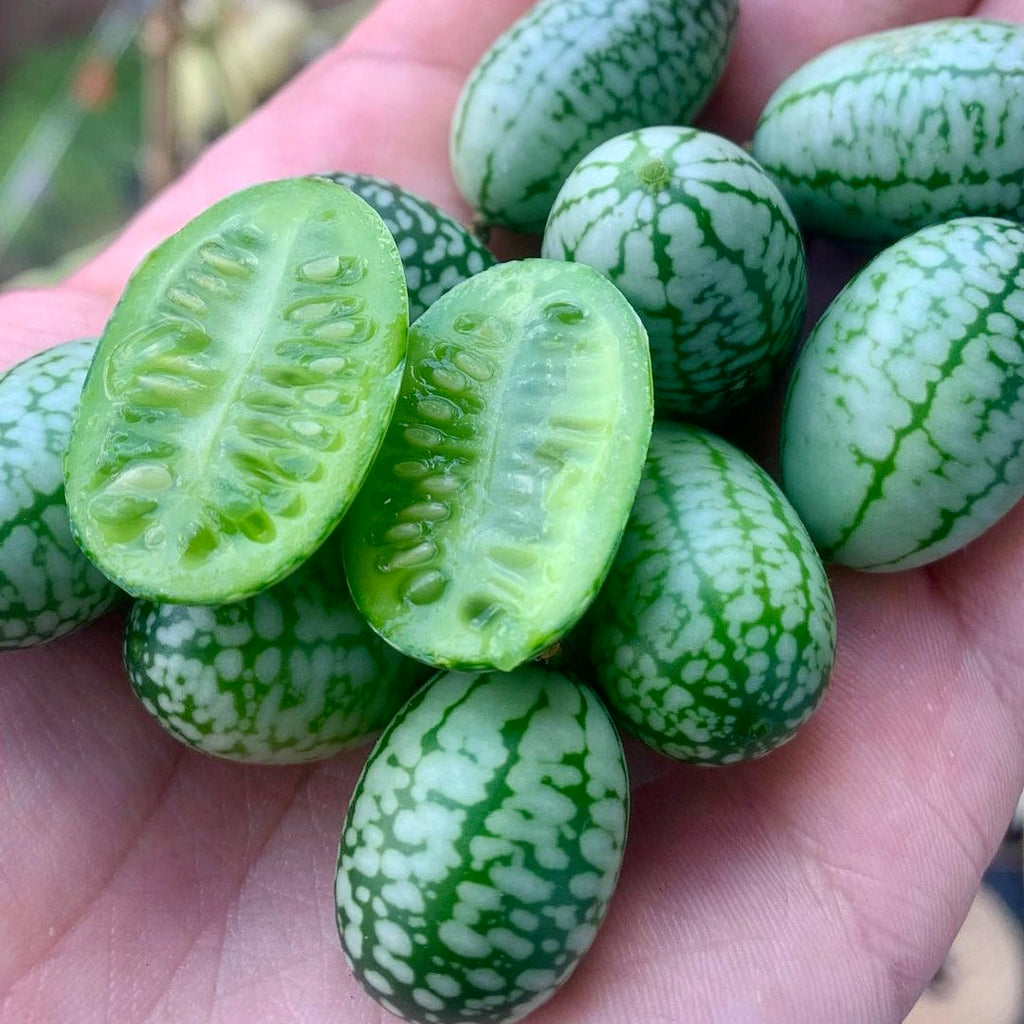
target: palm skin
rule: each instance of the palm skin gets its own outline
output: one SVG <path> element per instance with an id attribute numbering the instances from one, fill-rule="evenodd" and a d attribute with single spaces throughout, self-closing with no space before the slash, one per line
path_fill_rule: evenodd
<path id="1" fill-rule="evenodd" d="M 834 679 L 822 708 L 793 742 L 761 761 L 720 771 L 677 766 L 630 747 L 634 781 L 631 836 L 619 890 L 600 936 L 566 988 L 532 1017 L 536 1024 L 895 1022 L 907 1011 L 952 940 L 1024 782 L 1024 509 L 1020 506 L 970 549 L 920 571 L 882 577 L 833 572 L 840 640 Z M 120 664 L 120 618 L 116 616 L 40 649 L 0 654 L 0 1020 L 7 1022 L 378 1022 L 385 1016 L 348 976 L 335 931 L 332 888 L 338 830 L 365 749 L 307 768 L 250 768 L 219 762 L 187 750 L 165 736 L 133 699 Z M 110 250 L 59 289 L 0 298 L 0 366 L 66 338 L 99 332 L 130 269 L 149 247 L 219 196 L 258 179 L 329 169 L 368 171 L 394 179 L 465 216 L 447 171 L 447 121 L 464 74 L 488 42 L 527 5 L 526 0 L 390 0 L 339 50 L 308 71 L 141 214 Z M 707 123 L 742 141 L 771 89 L 797 64 L 832 41 L 900 22 L 967 13 L 1024 21 L 1024 0 L 813 3 L 790 0 L 744 0 L 740 34 L 726 79 L 707 114 Z M 815 278 L 826 291 L 835 270 L 818 267 Z"/>

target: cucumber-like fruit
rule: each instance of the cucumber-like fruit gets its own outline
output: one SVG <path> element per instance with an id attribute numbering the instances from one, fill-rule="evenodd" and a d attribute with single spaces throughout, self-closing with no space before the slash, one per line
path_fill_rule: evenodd
<path id="1" fill-rule="evenodd" d="M 1019 127 L 1024 121 L 1024 25 L 973 18 L 949 18 L 897 28 L 844 42 L 816 56 L 781 84 L 763 110 L 753 138 L 752 154 L 776 180 L 802 226 L 861 240 L 889 242 L 929 224 L 965 215 L 986 215 L 1024 220 L 1024 144 Z"/>
<path id="2" fill-rule="evenodd" d="M 340 519 L 374 457 L 394 406 L 405 361 L 407 302 L 402 264 L 393 238 L 378 214 L 355 194 L 328 181 L 307 177 L 259 184 L 221 200 L 155 249 L 133 274 L 108 322 L 87 377 L 66 460 L 66 492 L 72 526 L 82 548 L 108 576 L 136 597 L 190 604 L 217 604 L 247 597 L 281 579 L 322 543 Z"/>
<path id="3" fill-rule="evenodd" d="M 496 41 L 473 69 L 461 92 L 452 123 L 450 152 L 453 174 L 461 192 L 483 221 L 527 231 L 541 231 L 557 192 L 574 165 L 600 142 L 639 126 L 689 121 L 703 106 L 723 70 L 737 23 L 738 0 L 542 0 Z"/>
<path id="4" fill-rule="evenodd" d="M 581 641 L 574 640 L 618 721 L 651 747 L 670 757 L 689 762 L 724 765 L 762 756 L 790 739 L 821 702 L 832 670 L 836 637 L 834 605 L 826 574 L 807 531 L 775 482 L 746 454 L 712 433 L 694 427 L 664 422 L 656 424 L 641 486 L 616 558 L 603 588 L 580 627 Z"/>
<path id="5" fill-rule="evenodd" d="M 351 190 L 375 209 L 393 235 L 403 262 L 408 293 L 410 323 L 417 318 L 444 293 L 462 281 L 495 264 L 497 259 L 473 233 L 430 201 L 390 181 L 371 175 L 347 172 L 335 172 L 322 176 Z"/>
<path id="6" fill-rule="evenodd" d="M 607 571 L 638 485 L 651 429 L 653 406 L 648 340 L 640 320 L 619 291 L 590 266 L 532 258 L 499 265 L 465 281 L 441 298 L 410 328 L 408 361 L 398 404 L 378 458 L 350 510 L 343 535 L 344 565 L 356 603 L 373 627 L 407 655 L 441 667 L 512 669 L 552 644 L 579 618 Z"/>
<path id="7" fill-rule="evenodd" d="M 355 609 L 340 571 L 336 545 L 327 544 L 278 584 L 245 600 L 221 606 L 134 602 L 125 633 L 124 659 L 131 686 L 145 707 L 170 734 L 189 746 L 215 756 L 239 762 L 288 764 L 323 759 L 380 731 L 430 671 L 398 653 L 372 631 Z"/>
<path id="8" fill-rule="evenodd" d="M 781 441 L 782 485 L 826 559 L 857 568 L 883 571 L 917 567 L 949 554 L 986 530 L 1024 495 L 1024 227 L 1000 218 L 962 218 L 922 229 L 888 247 L 847 284 L 816 324 L 797 360 L 784 408 Z"/>
<path id="9" fill-rule="evenodd" d="M 96 338 L 69 341 L 29 357 L 0 376 L 0 649 L 32 646 L 55 638 L 88 623 L 111 608 L 122 592 L 95 568 L 73 540 L 65 502 L 62 463 L 84 379 L 96 347 Z"/>
<path id="10" fill-rule="evenodd" d="M 419 1024 L 503 1024 L 519 1020 L 549 998 L 573 971 L 601 924 L 619 873 L 628 819 L 628 785 L 621 744 L 607 712 L 591 691 L 558 673 L 527 665 L 513 673 L 442 673 L 414 695 L 377 742 L 358 781 L 345 821 L 340 844 L 336 884 L 337 922 L 346 958 L 366 990 L 392 1013 Z"/>
<path id="11" fill-rule="evenodd" d="M 716 135 L 688 127 L 654 126 L 627 132 L 598 146 L 575 166 L 559 192 L 545 228 L 542 256 L 586 263 L 600 270 L 619 288 L 641 316 L 650 340 L 657 415 L 706 420 L 728 413 L 768 389 L 786 363 L 803 322 L 807 289 L 804 250 L 799 228 L 783 197 L 762 168 L 739 147 Z"/>

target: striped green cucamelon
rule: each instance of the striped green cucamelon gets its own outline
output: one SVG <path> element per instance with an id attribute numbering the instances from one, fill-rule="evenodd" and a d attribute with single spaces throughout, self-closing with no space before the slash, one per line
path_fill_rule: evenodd
<path id="1" fill-rule="evenodd" d="M 194 748 L 231 761 L 260 763 L 297 763 L 325 758 L 362 741 L 382 728 L 430 671 L 398 653 L 375 634 L 356 611 L 340 569 L 335 542 L 324 546 L 283 581 L 245 600 L 221 606 L 194 606 L 136 601 L 128 618 L 123 655 L 131 686 L 145 707 L 170 734 Z"/>
<path id="2" fill-rule="evenodd" d="M 774 177 L 802 226 L 857 239 L 888 242 L 926 225 L 965 215 L 988 215 L 1024 220 L 1024 25 L 973 18 L 951 18 L 907 26 L 847 41 L 816 56 L 780 85 L 763 110 L 752 143 L 752 154 Z"/>
<path id="3" fill-rule="evenodd" d="M 62 463 L 85 376 L 96 348 L 96 339 L 69 341 L 25 359 L 0 376 L 0 649 L 31 646 L 56 638 L 98 617 L 114 604 L 121 593 L 82 553 L 72 536 L 65 502 Z"/>
<path id="4" fill-rule="evenodd" d="M 576 622 L 600 584 L 625 524 L 642 469 L 654 413 L 649 350 L 644 326 L 621 293 L 598 272 L 582 264 L 531 259 L 497 265 L 451 289 L 411 326 L 405 375 L 398 404 L 376 462 L 346 517 L 343 535 L 344 565 L 357 606 L 377 631 L 405 654 L 438 667 L 511 669 L 542 652 Z"/>
<path id="5" fill-rule="evenodd" d="M 761 756 L 790 739 L 821 702 L 833 664 L 836 628 L 833 601 L 823 566 L 801 521 L 774 481 L 748 456 L 713 433 L 689 426 L 664 422 L 656 424 L 641 486 L 616 559 L 601 591 L 573 639 L 617 719 L 651 747 L 670 757 L 695 763 L 728 764 Z"/>
<path id="6" fill-rule="evenodd" d="M 413 193 L 390 181 L 371 175 L 348 172 L 336 172 L 323 176 L 353 191 L 376 210 L 394 237 L 403 262 L 408 293 L 410 323 L 417 318 L 444 293 L 465 279 L 493 265 L 497 261 L 492 253 L 465 227 L 430 201 Z"/>
<path id="7" fill-rule="evenodd" d="M 529 231 L 541 231 L 556 194 L 572 167 L 590 150 L 608 138 L 639 126 L 688 121 L 701 108 L 722 72 L 734 34 L 738 0 L 541 0 L 492 45 L 465 82 L 453 119 L 450 145 L 451 163 L 457 186 L 483 221 Z"/>
<path id="8" fill-rule="evenodd" d="M 66 495 L 72 527 L 81 546 L 106 575 L 136 597 L 190 604 L 218 604 L 247 597 L 283 578 L 323 542 L 339 521 L 370 466 L 393 410 L 405 360 L 408 300 L 401 261 L 392 235 L 374 209 L 347 189 L 313 176 L 257 184 L 220 200 L 154 249 L 133 273 L 104 331 L 86 379 L 65 462 Z"/>
<path id="9" fill-rule="evenodd" d="M 843 289 L 816 324 L 796 362 L 784 408 L 781 441 L 782 485 L 826 559 L 861 569 L 887 571 L 923 565 L 956 550 L 988 528 L 1024 495 L 1024 227 L 999 218 L 962 218 L 921 229 L 881 252 Z"/>
<path id="10" fill-rule="evenodd" d="M 346 959 L 367 991 L 389 1011 L 417 1024 L 504 1024 L 519 1020 L 548 999 L 573 971 L 601 924 L 618 876 L 627 828 L 628 796 L 626 769 L 618 734 L 594 693 L 559 673 L 530 666 L 511 673 L 442 673 L 412 697 L 377 742 L 357 784 L 342 831 L 336 882 L 337 921 Z"/>
<path id="11" fill-rule="evenodd" d="M 687 127 L 652 126 L 625 133 L 598 146 L 575 167 L 560 190 L 544 231 L 542 256 L 588 263 L 603 272 L 626 296 L 642 318 L 650 339 L 657 415 L 707 420 L 727 413 L 767 390 L 787 361 L 803 321 L 807 292 L 804 250 L 799 228 L 783 197 L 763 169 L 738 146 L 714 134 Z"/>

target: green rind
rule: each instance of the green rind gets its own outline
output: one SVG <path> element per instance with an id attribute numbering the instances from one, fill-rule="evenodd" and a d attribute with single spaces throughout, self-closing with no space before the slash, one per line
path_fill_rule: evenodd
<path id="1" fill-rule="evenodd" d="M 745 454 L 711 433 L 677 424 L 660 423 L 655 426 L 644 477 L 616 559 L 598 598 L 581 624 L 578 645 L 617 720 L 651 747 L 670 757 L 689 762 L 724 765 L 759 757 L 789 741 L 822 700 L 833 663 L 836 631 L 834 605 L 825 572 L 806 530 L 774 481 Z"/>
<path id="2" fill-rule="evenodd" d="M 351 190 L 376 210 L 394 237 L 404 265 L 409 302 L 409 321 L 413 322 L 442 295 L 457 284 L 495 264 L 497 259 L 469 230 L 430 201 L 390 181 L 371 175 L 346 172 L 336 172 L 322 176 Z"/>
<path id="3" fill-rule="evenodd" d="M 780 85 L 763 110 L 752 143 L 752 154 L 772 174 L 803 227 L 859 239 L 888 242 L 932 223 L 966 215 L 985 215 L 1024 220 L 1024 148 L 1019 127 L 1024 121 L 1024 25 L 973 18 L 950 18 L 912 25 L 851 40 L 819 54 Z"/>
<path id="4" fill-rule="evenodd" d="M 1024 227 L 994 218 L 962 218 L 921 230 L 893 244 L 874 259 L 839 294 L 816 325 L 797 360 L 783 412 L 781 458 L 782 485 L 826 559 L 864 570 L 890 571 L 923 565 L 949 554 L 984 532 L 1024 495 Z"/>
<path id="5" fill-rule="evenodd" d="M 335 544 L 329 543 L 278 584 L 246 600 L 222 606 L 134 603 L 125 632 L 124 659 L 131 686 L 143 705 L 169 733 L 187 745 L 211 755 L 238 762 L 286 764 L 320 760 L 363 741 L 386 725 L 427 674 L 427 668 L 406 658 L 382 641 L 357 613 L 340 572 Z"/>
<path id="6" fill-rule="evenodd" d="M 644 328 L 624 297 L 596 271 L 583 265 L 537 259 L 499 265 L 470 279 L 443 296 L 410 330 L 408 360 L 398 404 L 378 459 L 346 518 L 343 559 L 355 602 L 376 631 L 407 655 L 440 667 L 511 669 L 547 648 L 575 623 L 600 585 L 626 521 L 642 468 L 653 416 L 649 352 Z"/>
<path id="7" fill-rule="evenodd" d="M 719 418 L 766 391 L 786 364 L 803 322 L 807 294 L 805 257 L 799 227 L 781 194 L 760 166 L 739 147 L 721 137 L 689 127 L 656 126 L 628 132 L 604 143 L 580 160 L 560 190 L 544 231 L 542 256 L 586 263 L 603 272 L 623 293 L 641 316 L 650 338 L 657 415 L 702 420 Z"/>
<path id="8" fill-rule="evenodd" d="M 402 263 L 391 234 L 375 210 L 348 190 L 317 178 L 294 178 L 252 186 L 215 204 L 157 247 L 132 275 L 107 325 L 86 380 L 64 467 L 68 506 L 75 538 L 104 573 L 137 598 L 192 604 L 216 604 L 247 597 L 281 579 L 317 547 L 337 524 L 373 460 L 397 397 L 406 350 L 407 302 Z"/>
<path id="9" fill-rule="evenodd" d="M 492 45 L 475 67 L 464 86 L 453 118 L 450 146 L 451 165 L 460 192 L 484 220 L 527 231 L 541 231 L 556 194 L 572 167 L 589 151 L 608 138 L 640 126 L 688 121 L 703 105 L 720 76 L 734 36 L 738 10 L 737 0 L 541 0 Z"/>
<path id="10" fill-rule="evenodd" d="M 337 923 L 347 961 L 366 990 L 389 1011 L 419 1024 L 509 1024 L 522 1018 L 553 995 L 575 968 L 604 918 L 620 869 L 628 819 L 628 785 L 621 745 L 608 715 L 592 692 L 557 673 L 526 666 L 510 675 L 443 673 L 414 695 L 377 742 L 357 784 L 341 835 L 336 882 Z"/>
<path id="11" fill-rule="evenodd" d="M 113 606 L 122 592 L 93 566 L 72 538 L 65 500 L 62 463 L 84 379 L 97 344 L 95 338 L 67 342 L 27 358 L 0 376 L 0 649 L 28 647 L 52 640 L 94 620 Z"/>

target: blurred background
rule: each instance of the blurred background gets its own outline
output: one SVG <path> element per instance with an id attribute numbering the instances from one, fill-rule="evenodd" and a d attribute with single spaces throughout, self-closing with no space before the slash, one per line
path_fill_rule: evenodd
<path id="1" fill-rule="evenodd" d="M 341 39 L 377 0 L 46 0 L 0 0 L 0 289 L 42 284 L 59 278 L 105 243 L 146 199 L 173 178 L 217 136 L 244 117 L 304 65 Z M 905 1024 L 1024 1024 L 1024 891 L 1021 883 L 1022 815 L 1019 811 L 947 960 Z"/>
<path id="2" fill-rule="evenodd" d="M 0 0 L 0 288 L 39 283 L 68 271 L 122 225 L 143 200 L 172 178 L 220 133 L 242 118 L 307 62 L 338 41 L 375 4 L 373 0 L 49 0 L 45 3 Z"/>

